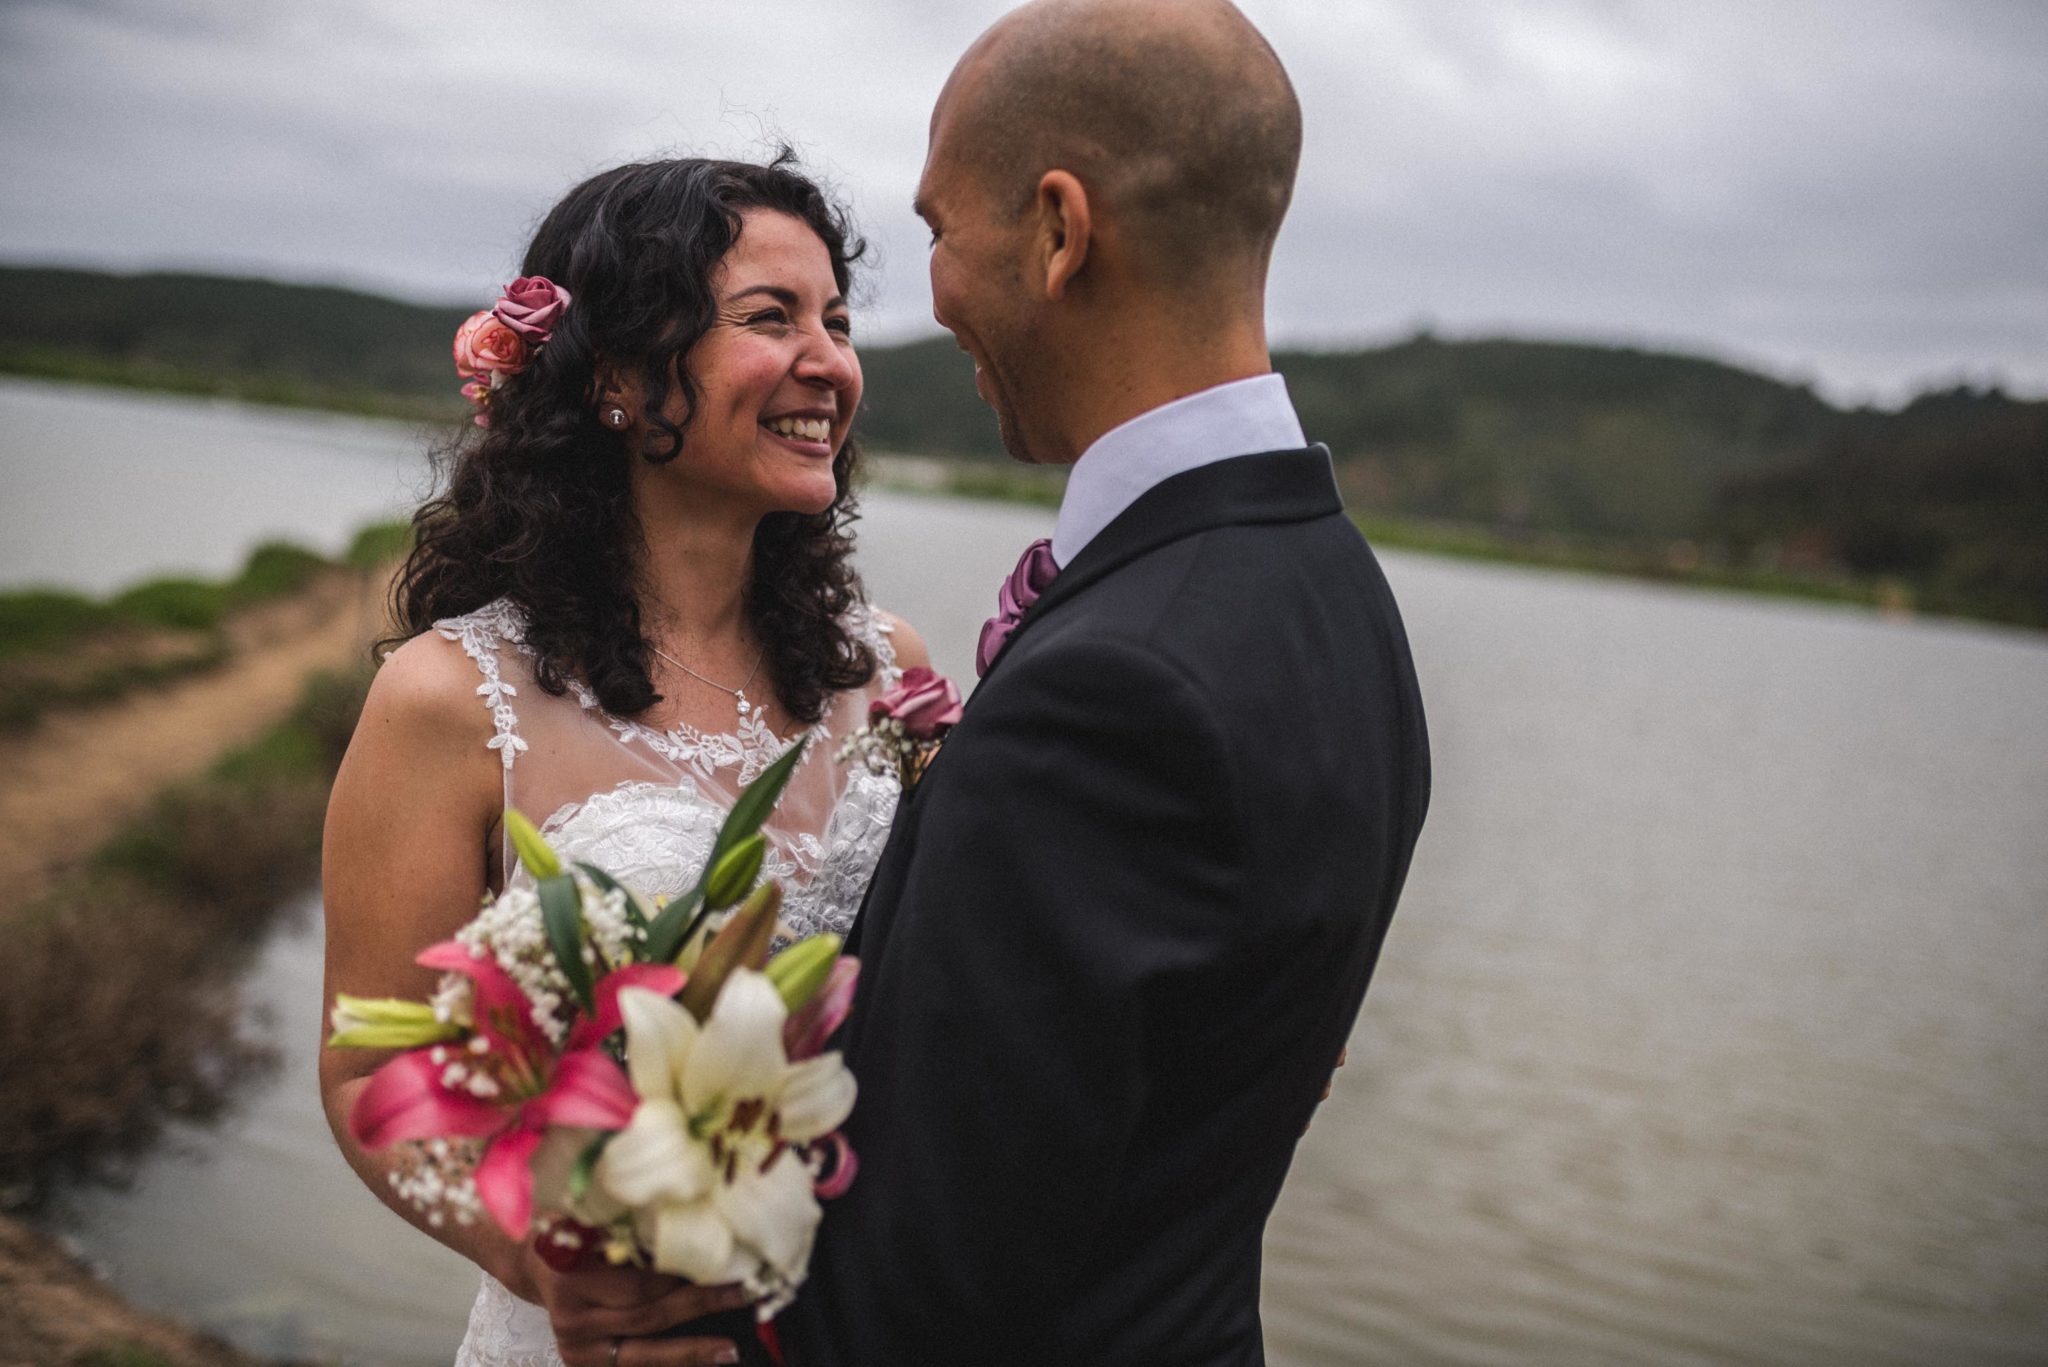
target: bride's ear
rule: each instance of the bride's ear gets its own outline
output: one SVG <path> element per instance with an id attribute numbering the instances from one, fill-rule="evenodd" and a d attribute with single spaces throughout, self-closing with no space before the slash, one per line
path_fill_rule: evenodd
<path id="1" fill-rule="evenodd" d="M 609 365 L 601 365 L 594 375 L 589 392 L 589 402 L 600 423 L 610 430 L 623 431 L 629 426 L 636 407 L 634 395 L 630 393 L 619 372 Z"/>

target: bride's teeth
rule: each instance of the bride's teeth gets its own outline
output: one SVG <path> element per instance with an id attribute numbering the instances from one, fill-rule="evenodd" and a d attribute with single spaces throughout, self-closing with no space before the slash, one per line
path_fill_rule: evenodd
<path id="1" fill-rule="evenodd" d="M 794 439 L 823 442 L 829 438 L 830 424 L 826 419 L 782 418 L 769 423 L 770 430 Z"/>

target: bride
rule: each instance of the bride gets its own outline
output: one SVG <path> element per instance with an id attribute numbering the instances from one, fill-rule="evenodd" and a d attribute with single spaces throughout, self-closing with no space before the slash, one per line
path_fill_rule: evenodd
<path id="1" fill-rule="evenodd" d="M 867 702 L 926 655 L 912 631 L 866 605 L 849 559 L 854 447 L 847 437 L 862 391 L 846 303 L 853 244 L 843 215 L 782 157 L 767 167 L 692 158 L 624 166 L 580 184 L 545 218 L 498 310 L 467 323 L 456 345 L 480 424 L 456 446 L 446 488 L 415 516 L 416 545 L 396 589 L 400 628 L 409 638 L 381 667 L 333 791 L 325 834 L 326 994 L 424 997 L 435 982 L 412 958 L 472 916 L 483 897 L 527 876 L 510 855 L 501 814 L 510 806 L 529 814 L 563 855 L 595 862 L 651 895 L 688 889 L 736 792 L 800 736 L 812 741 L 770 824 L 770 873 L 786 886 L 785 920 L 797 935 L 848 927 L 896 806 L 895 779 L 833 762 L 837 738 L 863 721 Z M 457 1362 L 482 1367 L 621 1367 L 739 1360 L 746 1315 L 731 1338 L 641 1338 L 746 1301 L 738 1287 L 696 1287 L 634 1268 L 556 1272 L 487 1221 L 433 1223 L 398 1195 L 406 1171 L 394 1153 L 364 1153 L 348 1136 L 349 1107 L 383 1053 L 327 1049 L 321 1059 L 322 1100 L 342 1152 L 365 1183 L 399 1214 L 480 1265 L 483 1280 Z"/>

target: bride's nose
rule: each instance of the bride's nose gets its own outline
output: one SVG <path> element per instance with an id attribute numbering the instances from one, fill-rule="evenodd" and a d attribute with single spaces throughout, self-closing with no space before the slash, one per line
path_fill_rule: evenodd
<path id="1" fill-rule="evenodd" d="M 850 387 L 858 382 L 860 371 L 851 343 L 836 335 L 827 327 L 808 334 L 807 343 L 792 369 L 796 378 L 816 387 L 839 391 Z"/>

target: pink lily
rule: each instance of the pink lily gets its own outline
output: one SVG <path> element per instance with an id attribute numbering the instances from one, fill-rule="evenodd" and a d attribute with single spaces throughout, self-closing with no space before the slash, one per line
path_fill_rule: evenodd
<path id="1" fill-rule="evenodd" d="M 793 1063 L 818 1056 L 851 1010 L 859 973 L 859 960 L 841 957 L 835 961 L 825 984 L 809 1002 L 788 1017 L 783 1036 L 786 1054 Z M 833 1130 L 813 1146 L 828 1159 L 814 1192 L 821 1199 L 834 1199 L 848 1191 L 859 1168 L 857 1155 L 841 1130 Z"/>
<path id="2" fill-rule="evenodd" d="M 789 1016 L 784 1027 L 783 1038 L 786 1055 L 792 1063 L 817 1056 L 851 1010 L 859 973 L 858 959 L 842 957 L 834 961 L 826 982 L 809 1001 Z"/>
<path id="3" fill-rule="evenodd" d="M 512 979 L 493 961 L 452 940 L 429 947 L 416 959 L 421 965 L 469 977 L 473 987 L 473 1030 L 466 1046 L 453 1043 L 409 1050 L 379 1068 L 357 1099 L 350 1118 L 351 1134 L 366 1149 L 377 1150 L 399 1141 L 442 1138 L 481 1138 L 487 1142 L 475 1175 L 478 1199 L 508 1234 L 524 1239 L 533 1214 L 533 1159 L 550 1126 L 619 1131 L 631 1120 L 638 1098 L 624 1073 L 601 1048 L 605 1037 L 620 1027 L 619 990 L 635 986 L 669 996 L 682 987 L 683 973 L 667 964 L 631 964 L 610 972 L 593 990 L 595 1013 L 576 1022 L 561 1054 L 532 1019 L 530 1003 Z"/>

